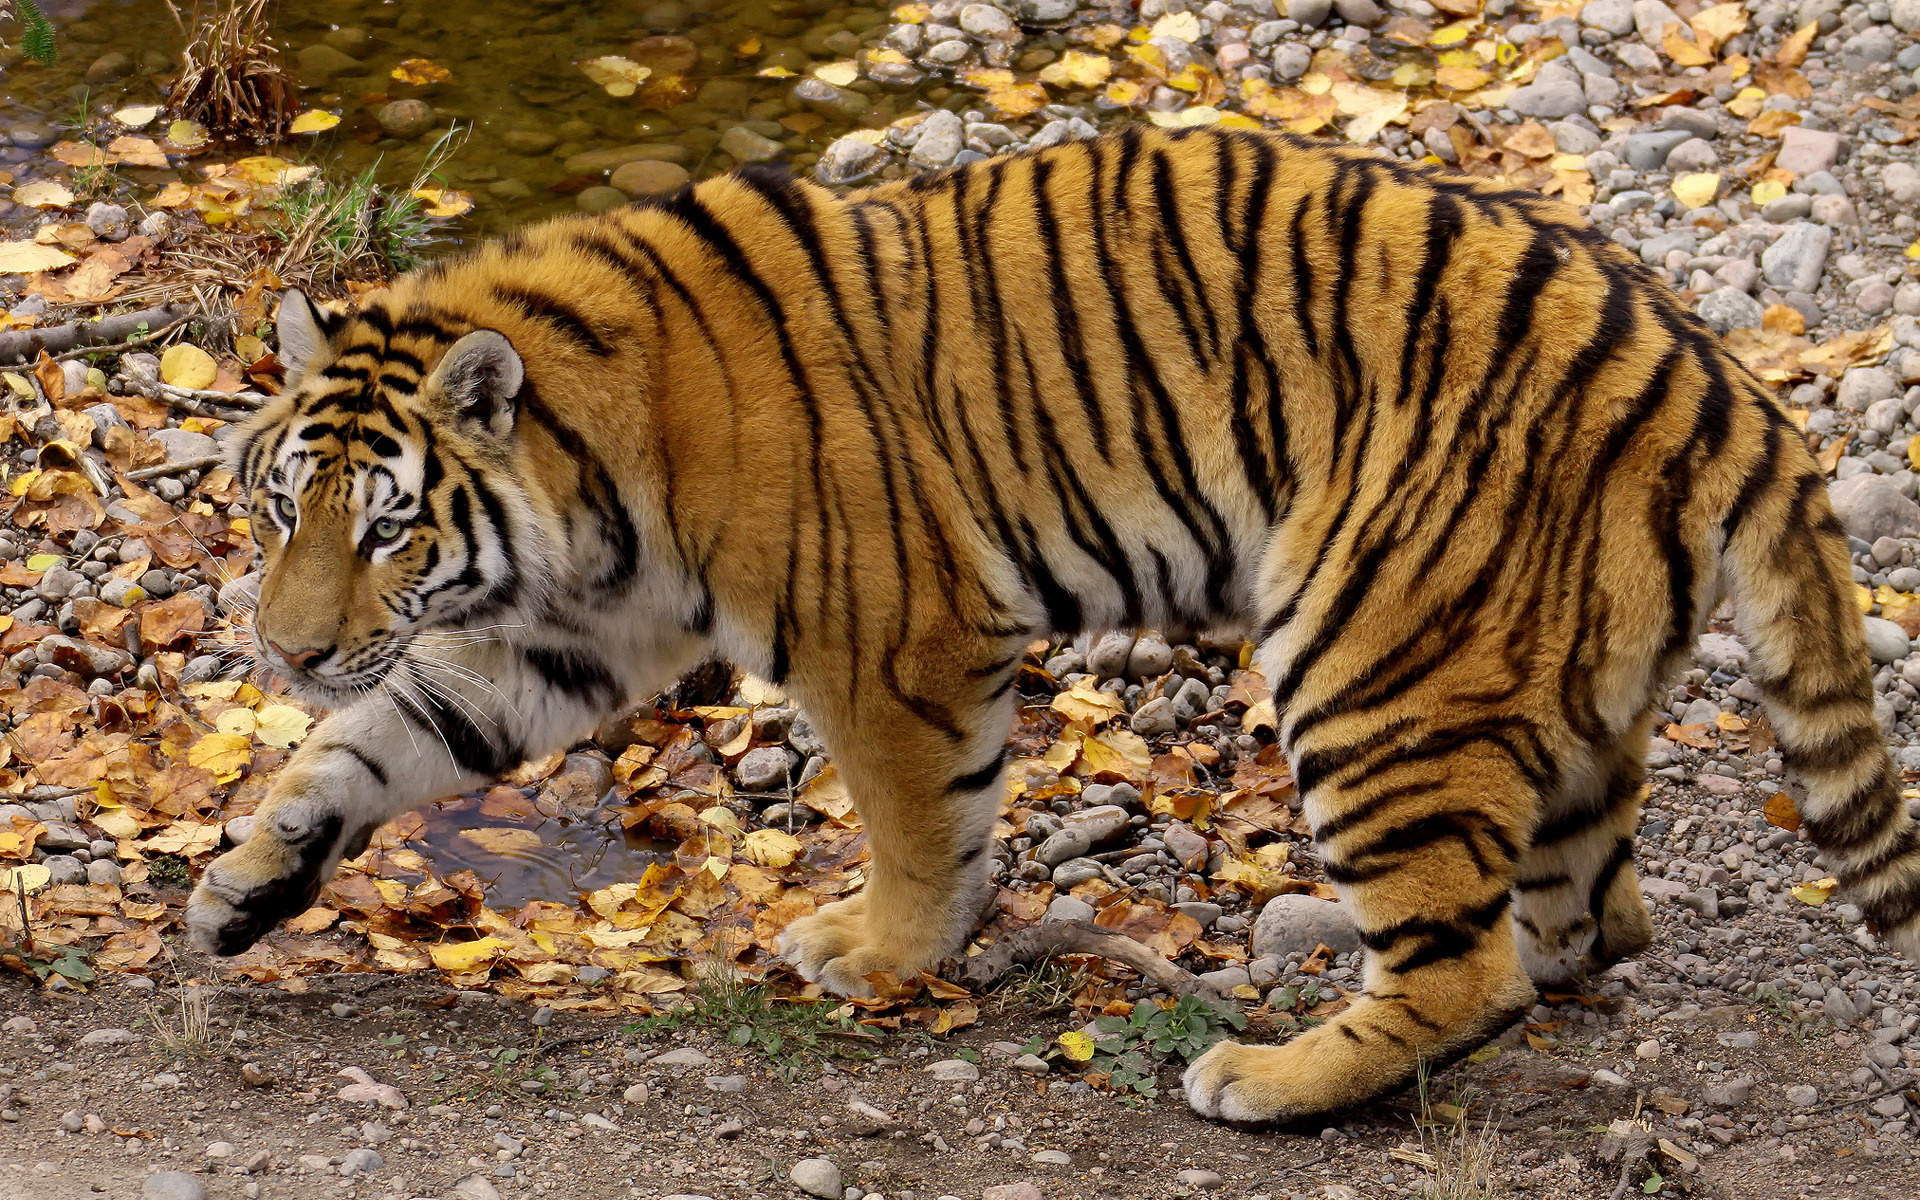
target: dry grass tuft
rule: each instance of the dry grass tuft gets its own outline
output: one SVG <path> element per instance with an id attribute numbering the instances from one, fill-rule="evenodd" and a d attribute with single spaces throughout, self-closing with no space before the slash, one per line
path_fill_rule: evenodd
<path id="1" fill-rule="evenodd" d="M 1423 1068 L 1419 1080 L 1421 1166 L 1426 1171 L 1417 1193 L 1421 1200 L 1503 1200 L 1508 1194 L 1497 1174 L 1503 1144 L 1494 1119 L 1490 1114 L 1476 1128 L 1464 1106 L 1434 1106 L 1429 1097 L 1427 1073 Z"/>
<path id="2" fill-rule="evenodd" d="M 178 989 L 179 1005 L 170 1009 L 153 1002 L 148 1005 L 147 1016 L 153 1031 L 155 1047 L 163 1057 L 176 1061 L 182 1061 L 207 1058 L 215 1054 L 210 1009 L 201 988 L 183 985 Z"/>
<path id="3" fill-rule="evenodd" d="M 216 136 L 267 142 L 281 136 L 295 111 L 298 89 L 267 36 L 266 0 L 194 0 L 190 14 L 184 18 L 172 0 L 166 2 L 189 41 L 183 53 L 183 69 L 172 90 L 171 105 L 179 115 L 202 123 Z"/>

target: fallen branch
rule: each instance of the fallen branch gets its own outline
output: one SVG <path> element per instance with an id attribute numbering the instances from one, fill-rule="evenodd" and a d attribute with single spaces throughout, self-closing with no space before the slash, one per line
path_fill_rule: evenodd
<path id="1" fill-rule="evenodd" d="M 1082 920 L 1047 922 L 1011 935 L 976 956 L 959 961 L 953 980 L 975 991 L 983 990 L 1018 968 L 1061 955 L 1088 954 L 1124 964 L 1174 996 L 1212 991 L 1197 977 L 1125 934 Z"/>
<path id="2" fill-rule="evenodd" d="M 111 315 L 92 322 L 80 322 L 38 329 L 0 332 L 0 362 L 19 363 L 31 362 L 43 351 L 62 354 L 86 344 L 122 342 L 137 334 L 144 323 L 150 330 L 163 326 L 171 327 L 191 315 L 183 306 L 163 305 L 128 313 Z"/>
<path id="3" fill-rule="evenodd" d="M 222 465 L 225 460 L 220 454 L 193 458 L 127 472 L 125 477 L 130 480 L 138 481 L 217 467 Z"/>
<path id="4" fill-rule="evenodd" d="M 87 346 L 52 356 L 52 362 L 63 362 L 95 354 L 119 352 L 133 350 L 152 343 L 185 324 L 188 318 L 182 315 L 170 323 L 144 335 L 113 344 Z"/>
<path id="5" fill-rule="evenodd" d="M 200 389 L 190 389 L 158 382 L 129 382 L 129 389 L 141 395 L 199 415 L 212 416 L 218 419 L 232 419 L 232 413 L 218 413 L 205 411 L 208 405 L 251 411 L 261 408 L 269 398 L 261 393 L 249 392 L 232 393 Z"/>

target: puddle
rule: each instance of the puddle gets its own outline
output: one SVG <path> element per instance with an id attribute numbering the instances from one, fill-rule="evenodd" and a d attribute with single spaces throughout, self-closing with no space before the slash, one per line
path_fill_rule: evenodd
<path id="1" fill-rule="evenodd" d="M 291 138 L 272 151 L 352 175 L 374 164 L 388 183 L 406 180 L 451 120 L 472 130 L 445 170 L 450 183 L 478 200 L 466 231 L 487 235 L 580 206 L 579 192 L 606 183 L 603 157 L 627 147 L 675 167 L 648 171 L 655 186 L 708 177 L 738 165 L 735 153 L 773 153 L 803 173 L 831 140 L 855 128 L 880 128 L 926 102 L 964 106 L 979 97 L 959 94 L 935 76 L 905 92 L 860 79 L 830 105 L 807 106 L 791 98 L 796 78 L 760 78 L 759 70 L 778 66 L 804 74 L 810 63 L 845 60 L 891 23 L 889 6 L 851 6 L 823 0 L 650 0 L 592 5 L 514 0 L 314 0 L 272 6 L 274 34 L 290 70 L 321 87 L 300 92 L 300 106 L 340 112 L 342 124 L 321 135 Z M 42 0 L 59 31 L 60 63 L 48 68 L 18 59 L 6 67 L 0 130 L 25 122 L 70 129 L 85 105 L 96 114 L 134 103 L 157 103 L 183 38 L 163 5 L 142 0 Z M 613 97 L 582 73 L 579 63 L 606 55 L 625 56 L 652 68 L 654 76 L 631 97 Z M 433 107 L 435 126 L 404 141 L 383 129 L 379 111 L 391 101 L 418 99 Z M 451 73 L 444 82 L 413 87 L 391 77 L 396 64 L 423 58 Z M 145 195 L 177 172 L 133 171 Z"/>

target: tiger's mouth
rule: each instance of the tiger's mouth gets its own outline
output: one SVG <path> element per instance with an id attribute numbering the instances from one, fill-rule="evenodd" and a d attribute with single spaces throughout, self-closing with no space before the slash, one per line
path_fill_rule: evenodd
<path id="1" fill-rule="evenodd" d="M 353 652 L 316 670 L 296 667 L 271 650 L 263 637 L 256 632 L 254 636 L 254 650 L 257 661 L 284 683 L 289 693 L 304 703 L 330 709 L 344 707 L 371 693 L 384 683 L 400 659 L 400 639 L 389 637 L 381 642 Z"/>

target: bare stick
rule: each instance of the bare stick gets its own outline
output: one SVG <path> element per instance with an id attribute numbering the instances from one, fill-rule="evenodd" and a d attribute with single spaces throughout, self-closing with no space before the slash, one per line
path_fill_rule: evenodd
<path id="1" fill-rule="evenodd" d="M 43 348 L 50 353 L 68 351 L 89 342 L 111 342 L 129 338 L 143 323 L 150 328 L 163 324 L 174 324 L 188 315 L 176 306 L 163 305 L 131 313 L 112 315 L 93 322 L 81 322 L 38 329 L 0 332 L 0 361 L 31 362 Z"/>
<path id="2" fill-rule="evenodd" d="M 185 473 L 190 471 L 209 469 L 222 465 L 225 460 L 219 455 L 199 457 L 132 471 L 126 473 L 126 479 L 137 481 Z"/>
<path id="3" fill-rule="evenodd" d="M 956 981 L 976 991 L 986 988 L 1015 969 L 1063 954 L 1089 954 L 1122 963 L 1172 994 L 1183 995 L 1211 990 L 1195 976 L 1127 935 L 1082 920 L 1048 922 L 1010 935 L 979 955 L 961 960 L 954 975 Z"/>
<path id="4" fill-rule="evenodd" d="M 113 344 L 88 346 L 53 356 L 52 361 L 63 362 L 95 354 L 118 352 L 136 349 L 153 342 L 183 325 L 188 318 L 183 316 L 143 336 Z"/>
<path id="5" fill-rule="evenodd" d="M 263 406 L 269 397 L 259 393 L 249 392 L 232 393 L 209 390 L 184 388 L 159 382 L 130 384 L 131 389 L 146 397 L 193 411 L 191 405 L 216 405 L 246 410 L 255 410 Z"/>

